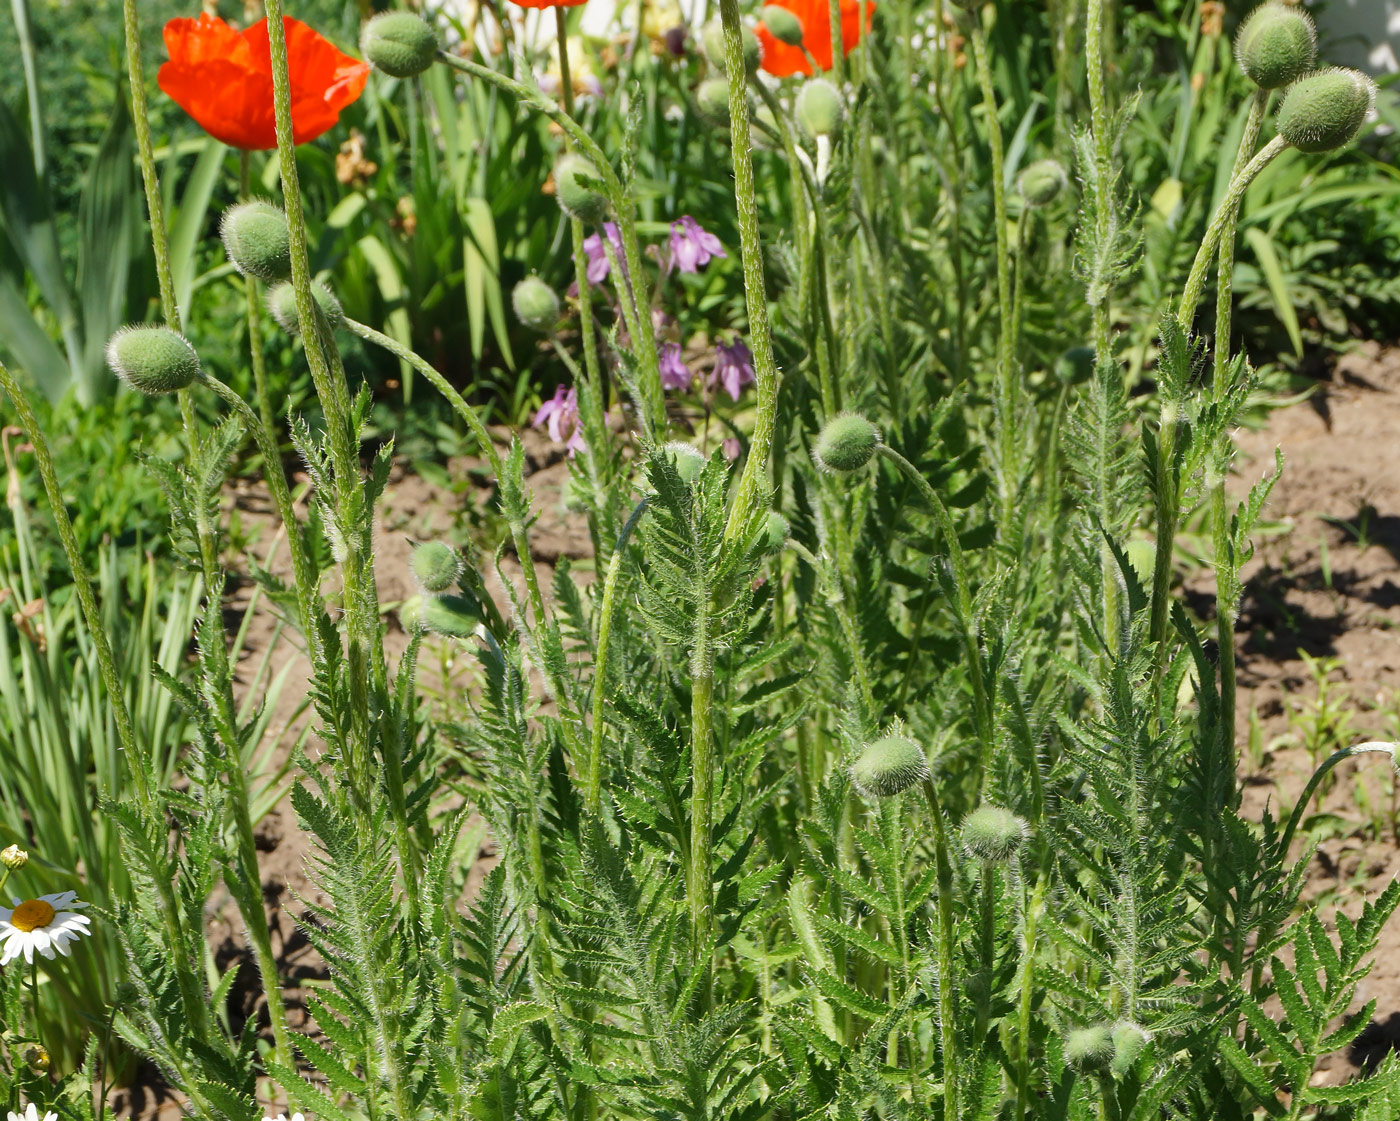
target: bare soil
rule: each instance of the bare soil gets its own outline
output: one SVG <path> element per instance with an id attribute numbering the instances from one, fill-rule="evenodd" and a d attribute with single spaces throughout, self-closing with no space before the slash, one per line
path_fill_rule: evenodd
<path id="1" fill-rule="evenodd" d="M 1240 496 L 1273 466 L 1273 448 L 1282 447 L 1287 463 L 1265 513 L 1255 556 L 1245 569 L 1246 588 L 1236 639 L 1240 681 L 1238 725 L 1244 812 L 1250 819 L 1291 810 L 1315 765 L 1308 744 L 1309 721 L 1318 701 L 1317 674 L 1303 656 L 1326 660 L 1333 718 L 1313 747 L 1400 737 L 1400 459 L 1393 451 L 1400 428 L 1400 351 L 1370 345 L 1345 358 L 1306 401 L 1272 413 L 1263 429 L 1240 432 L 1233 490 Z M 1328 921 L 1338 908 L 1353 916 L 1400 871 L 1394 779 L 1383 755 L 1345 762 L 1306 822 L 1322 839 L 1307 871 L 1307 897 L 1323 900 Z M 413 542 L 453 536 L 472 503 L 484 510 L 491 493 L 482 487 L 455 494 L 396 467 L 382 504 L 375 553 L 381 603 L 390 608 L 413 594 L 408 562 Z M 297 983 L 323 974 L 322 964 L 296 928 L 297 898 L 319 898 L 304 869 L 310 845 L 284 800 L 258 827 L 265 894 L 284 981 L 291 987 L 293 1029 L 306 1023 Z M 1400 1045 L 1400 923 L 1389 925 L 1355 1005 L 1378 1001 L 1371 1024 L 1354 1046 L 1323 1061 L 1313 1078 L 1318 1085 L 1344 1082 Z M 526 432 L 529 479 L 541 516 L 530 536 L 546 587 L 559 557 L 590 564 L 588 534 L 562 504 L 569 469 L 561 450 L 534 432 Z M 248 955 L 242 924 L 226 896 L 211 900 L 207 925 L 221 965 Z M 243 482 L 227 496 L 246 526 L 265 530 L 251 548 L 262 559 L 276 522 L 262 485 Z M 157 1079 L 144 1077 L 114 1100 L 129 1116 L 177 1115 L 180 1103 L 161 1091 Z M 1211 574 L 1200 569 L 1186 577 L 1187 598 L 1205 612 L 1210 601 Z M 259 1015 L 261 999 L 250 963 L 237 1004 L 242 1015 Z M 250 633 L 249 650 L 265 648 L 275 625 L 270 611 L 259 609 Z M 465 457 L 447 465 L 454 480 L 480 472 L 480 461 Z M 473 885 L 497 860 L 488 839 L 477 855 Z M 402 653 L 408 638 L 394 621 L 385 640 L 392 659 Z M 506 608 L 505 589 L 487 562 L 488 590 Z M 304 657 L 286 642 L 274 655 L 275 665 Z M 276 718 L 286 721 L 300 697 L 285 695 Z M 508 555 L 501 566 L 507 579 L 517 581 L 519 565 Z M 251 585 L 244 585 L 231 606 L 246 609 Z M 286 567 L 285 550 L 274 556 L 273 571 Z"/>

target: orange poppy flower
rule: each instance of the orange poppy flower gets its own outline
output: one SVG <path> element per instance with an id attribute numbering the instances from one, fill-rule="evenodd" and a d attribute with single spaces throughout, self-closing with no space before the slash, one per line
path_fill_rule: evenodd
<path id="1" fill-rule="evenodd" d="M 239 33 L 222 20 L 202 12 L 198 19 L 176 18 L 165 24 L 164 39 L 170 58 L 158 71 L 158 85 L 211 136 L 243 150 L 268 150 L 276 147 L 270 48 L 266 18 Z M 341 110 L 361 96 L 369 71 L 369 65 L 345 54 L 307 25 L 284 16 L 292 96 L 293 137 L 296 144 L 312 141 L 336 124 Z"/>
<path id="2" fill-rule="evenodd" d="M 580 6 L 587 0 L 512 0 L 519 6 L 532 9 L 539 9 Z"/>
<path id="3" fill-rule="evenodd" d="M 831 69 L 833 62 L 829 0 L 768 0 L 774 5 L 788 10 L 798 17 L 803 27 L 803 44 L 821 70 Z M 797 74 L 810 74 L 814 71 L 802 48 L 779 42 L 761 21 L 755 29 L 763 50 L 761 68 L 776 77 L 782 78 Z M 840 0 L 840 10 L 843 51 L 848 53 L 854 49 L 862 36 L 862 15 L 867 29 L 876 4 L 867 0 Z"/>

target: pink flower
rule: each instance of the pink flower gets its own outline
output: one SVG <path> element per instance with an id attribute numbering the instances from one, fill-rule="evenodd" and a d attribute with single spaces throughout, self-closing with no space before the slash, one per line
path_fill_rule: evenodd
<path id="1" fill-rule="evenodd" d="M 545 426 L 550 438 L 557 443 L 565 443 L 571 457 L 584 447 L 576 390 L 573 386 L 567 389 L 561 385 L 556 388 L 554 396 L 543 404 L 533 418 L 532 427 Z"/>
<path id="2" fill-rule="evenodd" d="M 715 362 L 708 379 L 709 388 L 713 391 L 721 384 L 734 402 L 739 400 L 743 386 L 755 382 L 752 353 L 742 340 L 736 337 L 730 344 L 717 343 Z"/>
<path id="3" fill-rule="evenodd" d="M 737 460 L 742 450 L 740 439 L 731 437 L 724 440 L 721 445 L 724 456 L 730 462 Z"/>
<path id="4" fill-rule="evenodd" d="M 598 233 L 587 236 L 582 245 L 587 256 L 586 277 L 590 284 L 598 285 L 609 276 L 611 267 L 602 238 Z M 615 223 L 605 222 L 603 226 L 606 235 L 621 266 L 625 269 L 620 233 Z"/>
<path id="5" fill-rule="evenodd" d="M 712 259 L 716 257 L 723 258 L 727 256 L 718 238 L 705 230 L 688 214 L 672 222 L 669 242 L 671 266 L 677 268 L 684 273 L 696 273 Z"/>
<path id="6" fill-rule="evenodd" d="M 661 345 L 659 360 L 661 382 L 665 388 L 681 390 L 688 389 L 693 379 L 693 374 L 682 358 L 682 349 L 679 343 L 667 342 Z"/>

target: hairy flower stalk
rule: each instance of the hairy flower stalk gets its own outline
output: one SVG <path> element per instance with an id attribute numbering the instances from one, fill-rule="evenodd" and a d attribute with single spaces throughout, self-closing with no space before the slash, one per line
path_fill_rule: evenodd
<path id="1" fill-rule="evenodd" d="M 1012 524 L 1020 473 L 1016 426 L 1017 415 L 1016 384 L 1012 368 L 1012 357 L 1014 330 L 1010 280 L 1011 256 L 1008 240 L 1004 176 L 1004 149 L 996 99 L 980 11 L 971 15 L 970 38 L 984 105 L 989 155 L 997 253 L 996 274 L 998 309 L 998 331 L 996 355 L 996 372 L 999 485 L 1002 515 L 999 525 L 1006 529 Z"/>
<path id="2" fill-rule="evenodd" d="M 956 1017 L 956 1003 L 959 984 L 956 973 L 955 898 L 955 883 L 945 822 L 933 777 L 925 777 L 921 784 L 928 806 L 933 831 L 937 882 L 936 903 L 938 926 L 936 954 L 940 1041 L 943 1055 L 944 1117 L 951 1120 L 959 1117 L 959 1060 Z"/>
<path id="3" fill-rule="evenodd" d="M 1101 248 L 1107 245 L 1112 227 L 1113 181 L 1112 137 L 1105 85 L 1104 28 L 1105 19 L 1104 0 L 1087 0 L 1085 48 L 1087 59 L 1087 80 L 1091 112 L 1090 122 L 1094 145 L 1095 215 L 1096 242 Z M 1111 303 L 1109 291 L 1104 291 L 1093 305 L 1094 346 L 1097 363 L 1113 362 L 1114 352 L 1111 334 Z"/>

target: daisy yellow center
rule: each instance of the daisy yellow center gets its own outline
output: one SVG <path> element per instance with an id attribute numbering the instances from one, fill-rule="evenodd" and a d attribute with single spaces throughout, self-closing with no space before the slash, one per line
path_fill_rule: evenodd
<path id="1" fill-rule="evenodd" d="M 54 907 L 44 900 L 31 899 L 22 903 L 14 909 L 11 918 L 11 925 L 24 932 L 30 932 L 38 928 L 45 927 L 51 923 L 56 913 Z"/>

